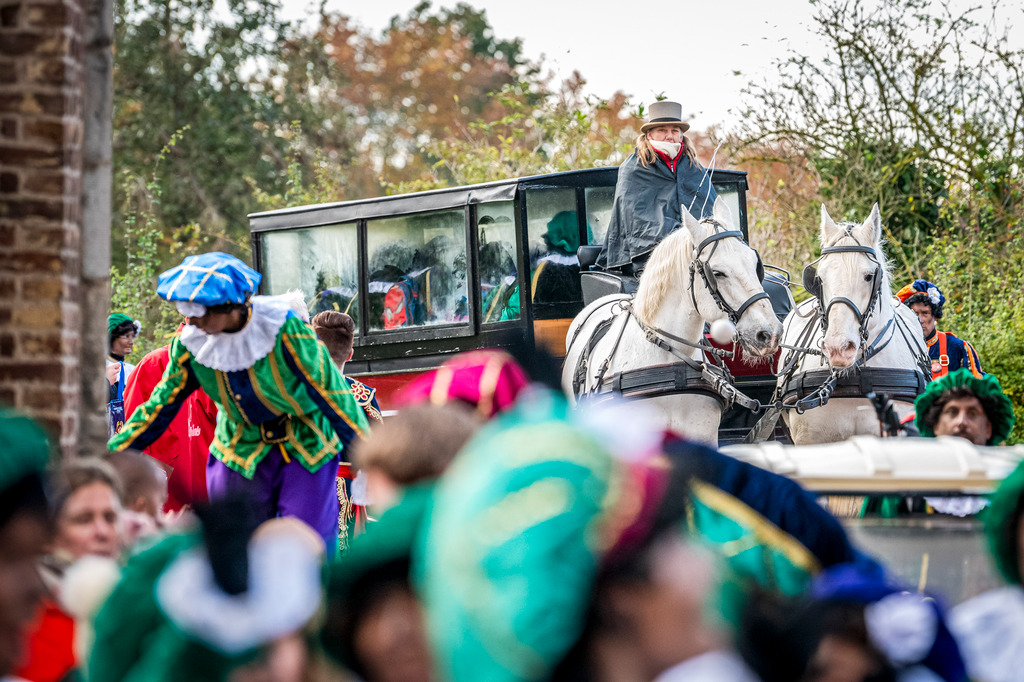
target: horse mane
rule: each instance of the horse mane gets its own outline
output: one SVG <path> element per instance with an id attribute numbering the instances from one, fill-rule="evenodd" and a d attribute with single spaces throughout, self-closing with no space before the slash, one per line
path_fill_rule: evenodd
<path id="1" fill-rule="evenodd" d="M 658 311 L 673 288 L 675 274 L 686 272 L 692 258 L 693 242 L 688 230 L 681 226 L 660 242 L 653 251 L 643 272 L 633 303 L 633 309 L 638 318 L 646 324 L 652 324 Z"/>

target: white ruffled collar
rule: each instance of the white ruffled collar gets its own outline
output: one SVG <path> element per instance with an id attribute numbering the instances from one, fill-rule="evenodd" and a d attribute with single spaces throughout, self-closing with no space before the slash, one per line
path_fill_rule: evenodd
<path id="1" fill-rule="evenodd" d="M 194 362 L 212 369 L 226 372 L 245 370 L 273 351 L 278 334 L 289 314 L 294 311 L 290 297 L 286 294 L 279 296 L 256 296 L 251 299 L 251 312 L 245 326 L 237 332 L 231 333 L 208 334 L 195 326 L 187 325 L 181 333 L 181 341 L 192 356 Z"/>

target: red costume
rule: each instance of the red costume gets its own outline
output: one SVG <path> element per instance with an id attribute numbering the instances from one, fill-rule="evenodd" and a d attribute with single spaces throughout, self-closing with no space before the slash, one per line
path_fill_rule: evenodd
<path id="1" fill-rule="evenodd" d="M 190 395 L 184 406 L 161 437 L 144 452 L 172 468 L 168 483 L 168 497 L 165 511 L 177 511 L 187 504 L 207 501 L 206 466 L 210 444 L 214 436 L 218 408 L 201 388 Z M 127 380 L 124 395 L 125 416 L 126 420 L 136 408 L 145 403 L 160 380 L 169 362 L 169 346 L 164 346 L 149 353 L 141 360 Z"/>

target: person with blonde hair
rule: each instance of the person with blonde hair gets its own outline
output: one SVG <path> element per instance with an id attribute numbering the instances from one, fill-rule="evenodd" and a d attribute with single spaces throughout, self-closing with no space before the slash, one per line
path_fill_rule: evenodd
<path id="1" fill-rule="evenodd" d="M 611 217 L 604 246 L 598 259 L 598 265 L 627 274 L 638 274 L 654 247 L 665 237 L 681 227 L 683 207 L 698 219 L 710 216 L 717 196 L 711 182 L 710 173 L 698 163 L 691 141 L 684 134 L 691 126 L 682 120 L 682 105 L 676 102 L 661 101 L 650 104 L 648 120 L 642 126 L 634 151 L 619 168 Z"/>

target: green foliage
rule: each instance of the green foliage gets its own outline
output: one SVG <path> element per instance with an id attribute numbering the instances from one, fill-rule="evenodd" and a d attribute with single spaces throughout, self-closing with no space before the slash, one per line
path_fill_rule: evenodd
<path id="1" fill-rule="evenodd" d="M 329 161 L 323 151 L 319 149 L 310 151 L 302 130 L 301 121 L 293 121 L 289 130 L 289 146 L 285 155 L 286 167 L 285 191 L 276 193 L 264 190 L 254 178 L 246 176 L 246 181 L 252 190 L 255 202 L 261 212 L 282 208 L 332 202 L 341 200 L 341 189 L 345 182 L 345 177 L 342 169 Z M 305 160 L 311 156 L 311 163 Z"/>
<path id="2" fill-rule="evenodd" d="M 157 276 L 162 270 L 160 247 L 164 240 L 164 231 L 158 211 L 163 195 L 162 186 L 158 178 L 161 165 L 188 130 L 188 126 L 175 132 L 156 156 L 153 169 L 144 187 L 125 187 L 126 204 L 123 208 L 124 221 L 123 240 L 126 262 L 122 269 L 115 265 L 111 270 L 111 311 L 123 313 L 143 324 L 133 351 L 136 361 L 148 352 L 165 344 L 180 322 L 182 317 L 175 310 L 156 296 Z"/>
<path id="3" fill-rule="evenodd" d="M 1010 440 L 1024 441 L 1024 320 L 1016 308 L 1024 286 L 1024 193 L 1019 164 L 1024 155 L 1024 129 L 1019 122 L 1024 106 L 1024 53 L 1010 37 L 1015 28 L 997 15 L 1005 8 L 994 2 L 991 17 L 979 19 L 980 8 L 957 10 L 951 5 L 920 0 L 880 0 L 874 3 L 816 0 L 815 32 L 830 50 L 823 60 L 796 53 L 777 64 L 781 84 L 751 83 L 747 91 L 752 103 L 738 147 L 763 177 L 753 179 L 773 201 L 767 211 L 754 204 L 752 239 L 763 229 L 770 229 L 772 255 L 795 272 L 816 253 L 817 207 L 824 200 L 835 219 L 863 221 L 874 202 L 880 205 L 897 287 L 919 277 L 936 282 L 948 298 L 940 328 L 961 336 L 977 347 L 984 370 L 996 374 L 1016 406 L 1018 423 Z"/>
<path id="4" fill-rule="evenodd" d="M 919 275 L 939 284 L 947 300 L 939 327 L 969 341 L 977 349 L 984 370 L 997 376 L 1014 405 L 1017 421 L 1009 442 L 1024 442 L 1024 316 L 1020 315 L 1019 298 L 1024 289 L 1024 238 L 1019 229 L 1019 220 L 1012 230 L 999 223 L 980 220 L 978 215 L 989 216 L 992 210 L 973 211 L 965 209 L 980 197 L 954 192 L 954 201 L 944 207 L 943 216 L 951 225 L 929 243 L 926 250 L 925 267 Z M 1021 187 L 1019 182 L 1008 190 L 1019 195 Z"/>
<path id="5" fill-rule="evenodd" d="M 249 248 L 247 214 L 252 208 L 252 196 L 244 175 L 254 178 L 261 187 L 278 189 L 282 179 L 277 170 L 287 142 L 278 133 L 287 129 L 288 111 L 297 107 L 298 94 L 291 90 L 276 91 L 272 81 L 291 27 L 279 19 L 280 2 L 193 0 L 160 3 L 154 0 L 118 0 L 115 7 L 114 116 L 114 171 L 121 180 L 115 187 L 115 206 L 126 206 L 128 189 L 145 181 L 156 170 L 162 193 L 154 215 L 169 231 L 183 228 L 198 249 L 214 248 L 245 257 Z M 125 215 L 115 215 L 113 262 L 124 269 L 127 256 L 120 248 Z M 169 148 L 170 152 L 157 164 L 153 154 L 167 143 L 173 131 L 188 125 L 190 133 Z M 161 250 L 161 262 L 168 265 L 171 255 Z"/>

